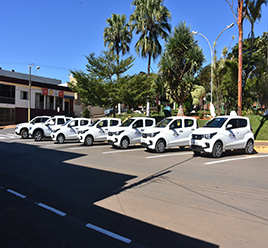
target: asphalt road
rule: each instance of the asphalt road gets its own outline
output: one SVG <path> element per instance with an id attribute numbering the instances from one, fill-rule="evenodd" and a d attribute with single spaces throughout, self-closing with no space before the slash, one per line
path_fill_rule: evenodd
<path id="1" fill-rule="evenodd" d="M 237 247 L 267 247 L 268 225 L 268 154 L 262 153 L 247 156 L 241 151 L 226 153 L 218 160 L 206 155 L 195 157 L 189 149 L 182 150 L 174 148 L 163 154 L 151 153 L 136 145 L 127 150 L 114 149 L 104 143 L 97 143 L 89 148 L 74 142 L 55 144 L 51 141 L 36 142 L 30 139 L 24 140 L 12 135 L 13 129 L 0 130 L 0 237 L 1 247 L 134 247 L 142 248 L 150 247 Z"/>

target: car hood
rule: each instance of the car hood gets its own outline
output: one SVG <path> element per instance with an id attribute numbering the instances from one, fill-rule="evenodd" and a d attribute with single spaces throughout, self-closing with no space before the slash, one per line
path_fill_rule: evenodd
<path id="1" fill-rule="evenodd" d="M 165 130 L 166 128 L 157 127 L 153 127 L 154 128 L 152 128 L 147 129 L 143 132 L 148 134 L 149 133 L 161 132 Z"/>
<path id="2" fill-rule="evenodd" d="M 207 128 L 201 127 L 203 128 L 199 128 L 193 131 L 192 134 L 208 134 L 218 132 L 222 129 L 220 128 Z"/>
<path id="3" fill-rule="evenodd" d="M 24 122 L 26 123 L 20 123 L 16 126 L 26 126 L 33 125 L 28 122 Z"/>

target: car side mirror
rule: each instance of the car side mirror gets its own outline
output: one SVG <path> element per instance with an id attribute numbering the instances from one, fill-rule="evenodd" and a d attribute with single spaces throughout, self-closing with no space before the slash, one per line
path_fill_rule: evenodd
<path id="1" fill-rule="evenodd" d="M 226 128 L 226 130 L 232 129 L 233 125 L 232 124 L 228 124 Z"/>
<path id="2" fill-rule="evenodd" d="M 168 128 L 170 129 L 174 129 L 174 125 L 172 125 Z"/>
<path id="3" fill-rule="evenodd" d="M 132 128 L 136 128 L 137 126 L 135 123 L 132 127 Z"/>

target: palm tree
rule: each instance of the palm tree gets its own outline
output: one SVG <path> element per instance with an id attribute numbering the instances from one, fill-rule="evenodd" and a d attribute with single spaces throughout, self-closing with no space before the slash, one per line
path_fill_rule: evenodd
<path id="1" fill-rule="evenodd" d="M 123 13 L 121 16 L 118 14 L 112 14 L 112 17 L 107 19 L 106 22 L 108 26 L 109 27 L 105 27 L 103 34 L 104 41 L 104 45 L 109 47 L 108 48 L 112 51 L 114 51 L 118 56 L 121 51 L 123 56 L 124 55 L 130 50 L 129 45 L 131 41 L 132 37 L 132 33 L 128 24 L 127 25 L 126 17 Z"/>
<path id="2" fill-rule="evenodd" d="M 263 4 L 267 5 L 268 0 L 250 0 L 247 7 L 246 18 L 251 24 L 251 29 L 250 33 L 251 39 L 251 44 L 250 49 L 249 60 L 246 75 L 244 82 L 246 82 L 247 79 L 251 70 L 250 65 L 253 50 L 254 42 L 254 24 L 261 19 L 261 8 Z"/>
<path id="3" fill-rule="evenodd" d="M 130 51 L 129 45 L 131 41 L 132 37 L 132 32 L 130 29 L 129 25 L 126 20 L 126 15 L 122 14 L 121 16 L 118 14 L 112 14 L 112 17 L 107 19 L 106 22 L 108 26 L 109 27 L 105 27 L 103 34 L 104 41 L 104 45 L 108 47 L 111 51 L 115 52 L 117 56 L 117 64 L 119 64 L 119 53 L 122 52 L 122 56 L 123 55 Z M 118 107 L 119 112 L 120 114 L 120 108 L 121 110 L 120 103 Z M 119 81 L 119 74 L 117 74 L 117 81 Z M 115 115 L 115 107 L 114 109 L 114 117 Z"/>
<path id="4" fill-rule="evenodd" d="M 170 31 L 171 31 L 171 26 L 168 21 L 171 17 L 171 14 L 167 8 L 163 4 L 163 0 L 135 0 L 131 3 L 136 7 L 133 13 L 130 17 L 130 21 L 133 30 L 136 30 L 136 34 L 142 33 L 139 39 L 135 45 L 136 52 L 143 57 L 148 57 L 148 62 L 147 73 L 149 76 L 150 72 L 151 58 L 155 59 L 162 53 L 162 48 L 158 38 L 167 39 Z"/>

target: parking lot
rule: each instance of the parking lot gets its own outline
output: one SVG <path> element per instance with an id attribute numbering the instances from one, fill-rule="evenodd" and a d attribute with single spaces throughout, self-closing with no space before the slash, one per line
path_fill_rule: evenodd
<path id="1" fill-rule="evenodd" d="M 13 129 L 0 130 L 0 142 L 1 160 L 0 173 L 1 215 L 2 220 L 0 231 L 4 247 L 16 247 L 20 244 L 31 247 L 151 247 L 266 247 L 268 231 L 268 172 L 268 154 L 260 152 L 248 156 L 242 151 L 228 152 L 218 159 L 213 158 L 209 155 L 193 156 L 193 152 L 188 148 L 172 148 L 161 154 L 147 151 L 138 144 L 125 150 L 113 148 L 104 142 L 97 143 L 89 147 L 73 142 L 57 144 L 49 140 L 38 142 L 29 139 L 25 140 L 11 136 Z"/>

